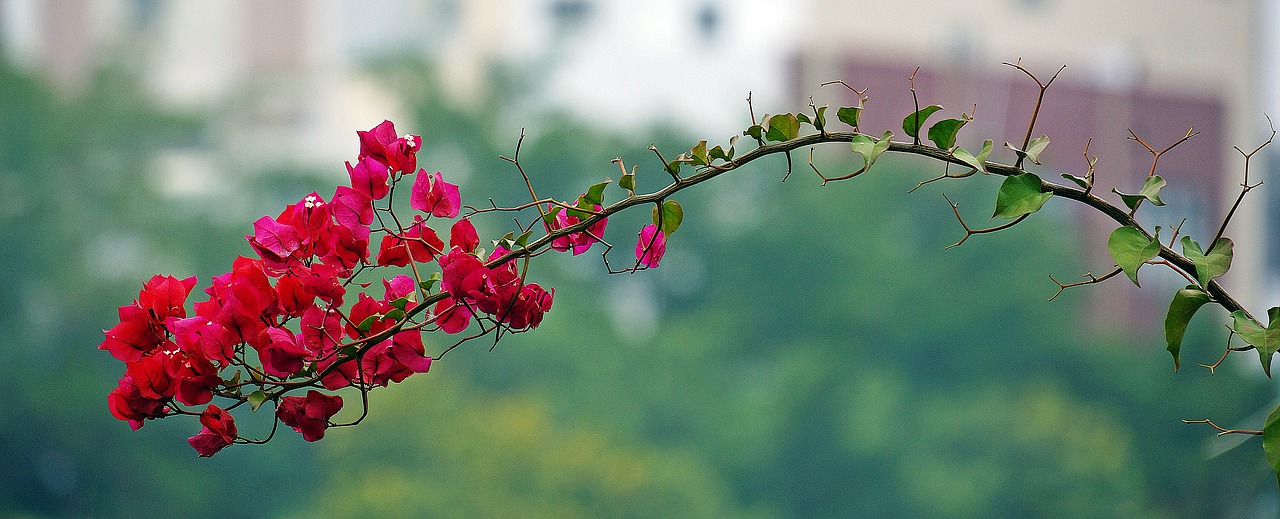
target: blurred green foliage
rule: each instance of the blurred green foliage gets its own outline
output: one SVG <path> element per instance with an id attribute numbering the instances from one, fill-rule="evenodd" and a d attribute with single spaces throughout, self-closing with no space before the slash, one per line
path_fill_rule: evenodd
<path id="1" fill-rule="evenodd" d="M 1150 329 L 1127 337 L 1096 330 L 1083 319 L 1084 289 L 1050 302 L 1045 271 L 1083 271 L 1071 214 L 1057 202 L 1019 227 L 942 252 L 961 233 L 937 191 L 962 201 L 976 222 L 989 213 L 999 179 L 972 179 L 905 194 L 907 188 L 936 174 L 931 164 L 894 157 L 853 181 L 822 187 L 800 169 L 783 185 L 781 160 L 739 172 L 679 197 L 687 216 L 659 270 L 608 277 L 596 257 L 545 256 L 533 264 L 531 279 L 557 289 L 555 306 L 537 332 L 507 338 L 492 351 L 476 343 L 450 353 L 433 372 L 371 395 L 371 416 L 358 427 L 335 429 L 315 445 L 286 430 L 267 446 L 237 446 L 202 461 L 185 444 L 195 422 L 159 421 L 136 432 L 110 417 L 104 402 L 122 367 L 97 347 L 101 330 L 151 273 L 201 276 L 202 287 L 248 249 L 240 239 L 252 220 L 310 192 L 331 190 L 333 172 L 251 178 L 239 186 L 243 214 L 193 218 L 193 201 L 157 192 L 152 158 L 163 148 L 205 146 L 204 122 L 150 110 L 128 77 L 105 74 L 82 96 L 62 98 L 22 74 L 0 66 L 0 185 L 5 196 L 0 257 L 9 281 L 0 284 L 0 322 L 9 335 L 0 388 L 0 517 L 234 517 L 1160 517 L 1247 516 L 1274 487 L 1255 440 L 1206 460 L 1210 431 L 1177 420 L 1209 416 L 1228 424 L 1244 420 L 1271 400 L 1269 385 L 1226 368 L 1213 377 L 1196 368 L 1172 375 L 1153 311 Z M 521 83 L 504 81 L 478 112 L 443 103 L 424 67 L 413 64 L 378 71 L 415 101 L 415 121 L 396 121 L 400 129 L 424 134 L 423 166 L 461 181 L 465 203 L 523 203 L 523 183 L 499 154 L 511 156 L 518 134 L 507 98 Z M 570 201 L 592 183 L 621 174 L 610 158 L 641 164 L 638 190 L 653 189 L 666 179 L 646 147 L 652 141 L 672 156 L 697 139 L 667 129 L 646 137 L 617 136 L 561 115 L 531 119 L 521 159 L 542 195 Z M 1212 361 L 1222 337 L 1194 325 L 1183 348 L 1188 361 Z M 610 222 L 608 238 L 626 250 L 648 214 L 640 210 Z M 484 235 L 500 236 L 509 218 L 476 218 Z M 267 418 L 241 416 L 243 433 L 266 435 Z M 853 164 L 820 157 L 820 167 L 851 171 Z M 226 201 L 204 200 L 195 207 L 224 207 Z"/>

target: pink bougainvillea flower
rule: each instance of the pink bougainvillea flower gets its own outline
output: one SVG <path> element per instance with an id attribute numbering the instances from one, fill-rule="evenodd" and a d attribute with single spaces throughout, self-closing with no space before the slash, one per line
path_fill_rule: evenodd
<path id="1" fill-rule="evenodd" d="M 277 295 L 277 300 L 282 314 L 291 317 L 300 317 L 307 308 L 314 304 L 317 294 L 303 284 L 304 276 L 309 276 L 311 270 L 302 266 L 280 277 L 276 284 L 275 288 Z"/>
<path id="2" fill-rule="evenodd" d="M 367 195 L 350 187 L 344 186 L 337 187 L 330 206 L 330 212 L 338 225 L 352 229 L 361 226 L 366 227 L 372 223 L 374 218 L 374 211 L 371 198 Z"/>
<path id="3" fill-rule="evenodd" d="M 188 439 L 189 443 L 198 453 L 200 457 L 208 457 L 234 442 L 238 435 L 237 427 L 231 414 L 211 403 L 201 414 L 199 420 L 202 426 L 200 433 Z"/>
<path id="4" fill-rule="evenodd" d="M 437 259 L 442 271 L 441 288 L 457 297 L 461 297 L 464 292 L 464 281 L 474 273 L 478 272 L 482 274 L 487 271 L 483 262 L 474 255 L 456 248 Z"/>
<path id="5" fill-rule="evenodd" d="M 467 307 L 451 297 L 447 297 L 437 303 L 434 310 L 436 317 L 435 323 L 446 333 L 451 334 L 455 334 L 464 330 L 469 326 L 471 318 L 471 312 Z"/>
<path id="6" fill-rule="evenodd" d="M 186 298 L 197 281 L 197 277 L 190 277 L 182 280 L 169 276 L 155 275 L 144 286 L 138 297 L 138 305 L 150 312 L 153 322 L 163 322 L 169 317 L 186 317 L 185 304 Z"/>
<path id="7" fill-rule="evenodd" d="M 167 373 L 175 381 L 174 396 L 180 402 L 187 405 L 202 405 L 212 400 L 213 396 L 212 390 L 223 382 L 218 375 L 218 370 L 209 360 L 197 355 L 190 355 L 183 351 L 176 351 L 169 358 L 166 364 Z"/>
<path id="8" fill-rule="evenodd" d="M 474 253 L 479 244 L 479 238 L 476 230 L 469 218 L 464 218 L 459 220 L 451 227 L 450 234 L 450 248 L 457 247 L 468 253 Z"/>
<path id="9" fill-rule="evenodd" d="M 328 235 L 333 224 L 333 220 L 330 214 L 331 205 L 326 203 L 316 192 L 312 192 L 294 205 L 285 209 L 277 219 L 278 223 L 287 224 L 293 227 L 300 242 L 300 246 L 297 252 L 303 258 L 314 255 L 322 256 L 328 252 L 328 247 L 331 241 Z"/>
<path id="10" fill-rule="evenodd" d="M 179 348 L 190 355 L 195 355 L 225 365 L 229 363 L 234 353 L 234 346 L 236 342 L 229 331 L 221 325 L 212 321 L 205 317 L 199 315 L 185 319 L 171 318 L 166 322 L 166 327 L 174 336 Z"/>
<path id="11" fill-rule="evenodd" d="M 322 439 L 326 429 L 329 425 L 329 419 L 339 411 L 343 404 L 342 397 L 335 395 L 326 395 L 314 390 L 309 390 L 305 397 L 287 396 L 281 398 L 277 410 L 277 418 L 284 424 L 301 433 L 306 441 L 313 442 Z"/>
<path id="12" fill-rule="evenodd" d="M 420 211 L 444 218 L 453 218 L 459 214 L 461 207 L 460 195 L 458 186 L 444 181 L 440 172 L 435 173 L 433 178 L 424 170 L 419 170 L 416 174 L 410 197 L 410 205 Z"/>
<path id="13" fill-rule="evenodd" d="M 353 229 L 340 225 L 332 227 L 330 235 L 329 253 L 321 259 L 326 264 L 337 266 L 348 272 L 356 266 L 367 260 L 370 254 L 369 243 L 370 229 L 366 226 L 358 226 Z"/>
<path id="14" fill-rule="evenodd" d="M 639 239 L 636 248 L 636 257 L 639 263 L 647 267 L 652 268 L 658 267 L 662 256 L 665 254 L 666 244 L 665 236 L 663 232 L 657 229 L 656 225 L 650 224 L 643 228 L 639 235 Z"/>
<path id="15" fill-rule="evenodd" d="M 383 279 L 384 291 L 383 301 L 387 303 L 408 297 L 415 293 L 417 289 L 417 284 L 411 277 L 401 274 L 389 279 Z M 407 301 L 404 310 L 410 310 L 417 304 L 412 301 Z"/>
<path id="16" fill-rule="evenodd" d="M 277 377 L 286 378 L 299 372 L 303 367 L 304 361 L 312 359 L 315 355 L 308 349 L 306 340 L 300 340 L 290 330 L 276 327 L 271 327 L 262 332 L 267 336 L 265 340 L 259 341 L 265 344 L 259 351 L 259 356 L 264 372 Z"/>
<path id="17" fill-rule="evenodd" d="M 420 330 L 406 330 L 398 333 L 393 337 L 391 348 L 389 353 L 394 360 L 412 373 L 424 373 L 428 371 L 432 362 L 431 357 L 425 355 L 425 348 L 422 342 Z M 397 382 L 403 380 L 403 376 L 398 380 L 393 380 Z"/>
<path id="18" fill-rule="evenodd" d="M 304 311 L 300 320 L 301 336 L 305 345 L 319 356 L 326 356 L 334 352 L 342 338 L 343 328 L 341 315 L 337 311 L 325 309 L 317 306 L 312 306 Z"/>
<path id="19" fill-rule="evenodd" d="M 125 362 L 133 362 L 142 358 L 144 354 L 153 350 L 161 343 L 161 330 L 152 320 L 149 311 L 135 304 L 119 307 L 118 312 L 120 323 L 108 330 L 104 330 L 105 340 L 100 344 L 99 349 L 108 351 L 113 357 Z"/>
<path id="20" fill-rule="evenodd" d="M 126 374 L 123 378 L 119 379 L 117 388 L 108 395 L 108 406 L 113 416 L 122 421 L 128 421 L 133 430 L 140 429 L 146 419 L 158 418 L 166 415 L 167 409 L 164 400 L 144 397 L 131 377 Z"/>
<path id="21" fill-rule="evenodd" d="M 386 196 L 389 190 L 388 179 L 388 168 L 386 164 L 373 157 L 364 157 L 354 167 L 348 162 L 347 167 L 353 190 L 373 200 L 379 200 Z"/>
<path id="22" fill-rule="evenodd" d="M 296 230 L 293 226 L 282 223 L 269 216 L 263 216 L 254 223 L 255 235 L 245 235 L 246 239 L 264 262 L 278 271 L 285 271 L 288 261 L 301 246 L 302 242 Z"/>
<path id="23" fill-rule="evenodd" d="M 405 267 L 411 260 L 417 262 L 425 262 L 430 261 L 443 252 L 444 244 L 433 229 L 421 217 L 416 215 L 414 223 L 410 226 L 400 235 L 386 235 L 381 242 L 377 259 L 378 266 L 391 265 Z"/>
<path id="24" fill-rule="evenodd" d="M 126 376 L 130 378 L 142 396 L 149 399 L 162 400 L 174 396 L 176 389 L 176 382 L 171 375 L 167 365 L 172 355 L 172 350 L 158 350 L 143 357 L 137 361 L 126 363 Z"/>
<path id="25" fill-rule="evenodd" d="M 590 225 L 586 231 L 558 237 L 552 241 L 552 249 L 559 251 L 571 251 L 575 255 L 583 253 L 590 249 L 593 244 L 603 237 L 607 224 L 607 219 L 603 219 Z M 554 224 L 551 230 L 562 229 L 580 223 L 584 218 L 574 215 L 569 215 L 570 211 L 549 204 L 548 208 L 553 211 L 557 211 Z M 599 211 L 603 208 L 597 204 L 591 208 L 595 211 Z"/>
<path id="26" fill-rule="evenodd" d="M 421 148 L 421 137 L 414 135 L 397 136 L 393 122 L 385 120 L 369 131 L 356 131 L 360 141 L 360 157 L 375 157 L 397 172 L 406 173 L 413 171 L 417 168 L 416 154 Z"/>
<path id="27" fill-rule="evenodd" d="M 377 300 L 364 293 L 359 293 L 357 301 L 349 311 L 349 322 L 346 328 L 347 335 L 352 339 L 358 339 L 376 334 L 389 328 L 395 324 L 395 319 L 376 318 L 369 323 L 369 327 L 366 331 L 362 331 L 356 327 L 363 323 L 372 316 L 381 316 L 392 310 L 392 307 L 385 302 Z"/>

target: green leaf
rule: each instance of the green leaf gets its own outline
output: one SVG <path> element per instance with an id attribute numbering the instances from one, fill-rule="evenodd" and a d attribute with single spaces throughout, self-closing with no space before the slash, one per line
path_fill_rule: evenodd
<path id="1" fill-rule="evenodd" d="M 747 128 L 741 135 L 749 136 L 758 141 L 761 141 L 763 137 L 764 129 L 760 124 L 756 124 Z"/>
<path id="2" fill-rule="evenodd" d="M 355 328 L 361 332 L 368 332 L 371 328 L 373 324 L 379 320 L 383 316 L 380 314 L 374 314 L 368 316 L 358 324 Z"/>
<path id="3" fill-rule="evenodd" d="M 1192 285 L 1177 291 L 1169 307 L 1164 324 L 1167 349 L 1173 357 L 1175 364 L 1175 373 L 1180 367 L 1180 349 L 1185 332 L 1190 320 L 1198 309 L 1205 304 L 1211 301 L 1211 297 L 1197 287 Z"/>
<path id="4" fill-rule="evenodd" d="M 859 125 L 862 107 L 840 107 L 837 112 L 837 118 L 841 121 L 857 129 Z"/>
<path id="5" fill-rule="evenodd" d="M 764 137 L 770 141 L 784 141 L 793 139 L 798 136 L 799 126 L 799 122 L 795 115 L 788 113 L 769 116 L 761 123 L 768 129 Z"/>
<path id="6" fill-rule="evenodd" d="M 257 390 L 246 396 L 247 403 L 249 403 L 253 412 L 256 412 L 263 403 L 267 400 L 267 396 L 265 392 L 261 390 Z"/>
<path id="7" fill-rule="evenodd" d="M 442 278 L 442 274 L 439 272 L 435 272 L 427 279 L 418 284 L 421 288 L 427 292 L 431 291 L 435 283 L 439 282 Z"/>
<path id="8" fill-rule="evenodd" d="M 733 154 L 732 151 L 732 147 L 730 147 L 730 151 L 726 152 L 721 146 L 717 145 L 709 150 L 708 155 L 709 159 L 713 160 L 717 159 L 725 161 L 731 160 Z"/>
<path id="9" fill-rule="evenodd" d="M 590 204 L 586 207 L 589 208 L 593 205 L 604 205 L 603 193 L 606 187 L 613 182 L 610 178 L 605 180 L 606 181 L 591 185 L 588 189 L 587 193 L 580 197 L 580 201 L 584 201 Z"/>
<path id="10" fill-rule="evenodd" d="M 881 153 L 888 149 L 892 135 L 892 131 L 886 130 L 881 139 L 877 140 L 875 138 L 862 134 L 855 135 L 851 140 L 850 146 L 852 151 L 862 156 L 864 161 L 863 170 L 869 169 Z"/>
<path id="11" fill-rule="evenodd" d="M 944 108 L 942 106 L 934 104 L 925 107 L 905 117 L 902 126 L 905 133 L 914 138 L 918 137 L 919 129 L 923 127 L 929 116 Z"/>
<path id="12" fill-rule="evenodd" d="M 816 114 L 812 123 L 818 131 L 822 132 L 825 129 L 826 119 L 825 113 L 828 108 L 827 104 L 816 108 Z"/>
<path id="13" fill-rule="evenodd" d="M 1154 205 L 1161 206 L 1166 205 L 1159 197 L 1159 190 L 1166 185 L 1166 181 L 1156 174 L 1146 178 L 1143 186 L 1137 194 L 1129 194 L 1123 193 L 1113 187 L 1112 191 L 1121 197 L 1122 201 L 1132 210 L 1136 209 L 1141 200 L 1145 199 L 1149 201 Z"/>
<path id="14" fill-rule="evenodd" d="M 1003 182 L 998 193 L 995 211 L 992 218 L 1014 218 L 1037 211 L 1052 197 L 1052 193 L 1042 191 L 1042 182 L 1037 176 L 1031 173 L 1026 173 L 1007 177 Z"/>
<path id="15" fill-rule="evenodd" d="M 986 159 L 992 151 L 993 143 L 991 140 L 985 140 L 983 146 L 979 154 L 975 156 L 963 148 L 955 148 L 952 152 L 953 156 L 978 171 L 984 174 L 988 174 L 985 165 Z"/>
<path id="16" fill-rule="evenodd" d="M 707 142 L 705 139 L 697 143 L 690 151 L 689 156 L 695 166 L 700 166 L 709 164 L 710 160 L 706 146 Z"/>
<path id="17" fill-rule="evenodd" d="M 673 200 L 668 200 L 662 203 L 662 214 L 660 215 L 657 205 L 654 206 L 651 213 L 653 223 L 660 226 L 660 230 L 667 236 L 669 236 L 676 231 L 682 222 L 684 214 L 683 210 L 679 203 Z M 661 222 L 658 220 L 661 215 Z"/>
<path id="18" fill-rule="evenodd" d="M 1262 439 L 1263 448 L 1267 462 L 1279 479 L 1280 477 L 1280 407 L 1277 407 L 1268 417 L 1264 423 Z"/>
<path id="19" fill-rule="evenodd" d="M 586 195 L 584 195 L 579 197 L 573 207 L 575 207 L 567 210 L 566 214 L 580 219 L 584 219 L 593 215 L 588 211 L 594 211 L 594 205 L 588 200 Z M 513 233 L 509 233 L 510 239 L 514 239 Z"/>
<path id="20" fill-rule="evenodd" d="M 1197 279 L 1202 287 L 1207 287 L 1209 283 L 1213 279 L 1226 273 L 1230 268 L 1233 255 L 1233 242 L 1228 238 L 1219 238 L 1206 256 L 1202 251 L 1199 244 L 1188 236 L 1184 236 L 1181 241 L 1183 248 L 1183 254 L 1194 263 Z"/>
<path id="21" fill-rule="evenodd" d="M 251 408 L 252 412 L 256 412 L 267 399 L 267 395 L 261 390 L 256 390 L 245 397 Z"/>
<path id="22" fill-rule="evenodd" d="M 1078 185 L 1083 189 L 1089 189 L 1091 186 L 1091 182 L 1087 178 L 1083 177 L 1076 176 L 1066 173 L 1062 173 L 1061 176 L 1066 179 L 1070 180 Z"/>
<path id="23" fill-rule="evenodd" d="M 531 229 L 521 234 L 519 237 L 517 237 L 514 242 L 514 245 L 521 248 L 524 248 L 532 234 L 533 230 Z"/>
<path id="24" fill-rule="evenodd" d="M 501 238 L 493 242 L 495 246 L 503 248 L 510 250 L 512 247 L 512 242 L 514 239 L 514 232 L 509 232 Z"/>
<path id="25" fill-rule="evenodd" d="M 1125 226 L 1117 229 L 1110 235 L 1108 242 L 1108 249 L 1117 266 L 1121 268 L 1136 285 L 1140 286 L 1137 275 L 1139 269 L 1146 262 L 1156 257 L 1161 249 L 1158 239 L 1147 238 L 1137 227 Z M 1158 228 L 1155 236 L 1158 238 Z"/>
<path id="26" fill-rule="evenodd" d="M 634 173 L 624 173 L 617 183 L 622 188 L 632 192 L 635 190 L 635 186 Z"/>
<path id="27" fill-rule="evenodd" d="M 386 313 L 383 318 L 395 321 L 399 321 L 404 318 L 406 314 L 403 309 L 393 309 Z"/>
<path id="28" fill-rule="evenodd" d="M 553 226 L 557 224 L 557 217 L 560 212 L 564 209 L 558 205 L 554 205 L 548 209 L 548 210 L 543 216 L 544 223 Z"/>
<path id="29" fill-rule="evenodd" d="M 1038 166 L 1042 163 L 1037 159 L 1049 143 L 1049 139 L 1046 135 L 1042 135 L 1029 141 L 1026 150 L 1021 150 L 1006 142 L 1005 145 L 1013 151 L 1020 158 L 1026 158 Z"/>
<path id="30" fill-rule="evenodd" d="M 933 141 L 938 148 L 948 150 L 955 146 L 956 138 L 959 131 L 970 120 L 966 119 L 945 119 L 934 124 L 929 130 L 928 135 L 929 140 Z"/>
<path id="31" fill-rule="evenodd" d="M 396 309 L 403 311 L 406 308 L 410 298 L 406 297 L 402 297 L 390 302 L 389 301 L 389 305 Z"/>
<path id="32" fill-rule="evenodd" d="M 1280 307 L 1274 307 L 1268 310 L 1268 316 L 1269 322 L 1266 328 L 1262 327 L 1260 323 L 1252 319 L 1242 310 L 1232 311 L 1233 323 L 1233 330 L 1238 334 L 1249 344 L 1255 347 L 1259 354 L 1263 369 L 1265 374 L 1270 378 L 1270 365 L 1272 356 L 1280 347 Z"/>

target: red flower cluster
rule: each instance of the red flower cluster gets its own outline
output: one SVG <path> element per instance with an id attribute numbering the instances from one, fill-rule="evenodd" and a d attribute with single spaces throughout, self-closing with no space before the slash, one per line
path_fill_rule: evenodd
<path id="1" fill-rule="evenodd" d="M 322 392 L 351 388 L 362 392 L 396 383 L 432 367 L 421 334 L 438 329 L 456 335 L 478 322 L 482 335 L 497 330 L 519 331 L 537 327 L 552 304 L 555 292 L 525 281 L 516 259 L 498 261 L 527 240 L 502 239 L 486 257 L 475 226 L 465 217 L 451 224 L 447 248 L 429 219 L 457 217 L 462 207 L 458 186 L 416 167 L 421 137 L 397 135 L 389 120 L 368 131 L 358 132 L 361 151 L 354 164 L 346 163 L 351 185 L 337 187 L 328 202 L 314 191 L 276 215 L 259 218 L 245 238 L 258 257 L 236 257 L 230 271 L 215 277 L 189 317 L 185 304 L 197 281 L 157 275 L 147 282 L 133 303 L 119 308 L 119 323 L 106 331 L 100 347 L 125 364 L 125 373 L 107 399 L 112 414 L 137 429 L 147 420 L 180 414 L 198 416 L 202 429 L 188 441 L 200 456 L 210 456 L 241 438 L 230 411 L 247 402 L 253 410 L 268 402 L 274 403 L 276 418 L 311 441 L 320 440 L 343 404 L 342 397 Z M 551 248 L 581 254 L 602 238 L 607 222 L 603 218 L 585 231 L 554 238 Z M 636 250 L 639 263 L 656 268 L 665 246 L 663 234 L 648 226 Z M 600 211 L 598 189 L 590 203 L 579 199 L 579 210 L 559 212 L 547 221 L 549 232 L 578 224 L 589 210 Z M 391 201 L 394 185 L 413 174 L 408 204 L 418 212 L 411 221 L 395 217 Z M 363 272 L 391 266 L 413 268 L 382 280 L 379 296 L 364 292 L 374 283 L 357 283 L 353 278 Z M 433 261 L 440 267 L 439 277 L 423 277 L 424 266 Z M 372 234 L 382 232 L 376 256 L 370 260 Z M 223 407 L 209 403 L 216 397 L 232 401 Z M 375 220 L 394 223 L 395 227 L 371 227 Z M 439 279 L 440 293 L 431 293 L 433 279 Z M 353 302 L 347 293 L 350 287 L 359 287 Z M 286 395 L 307 388 L 306 397 Z M 376 217 L 379 211 L 391 214 L 391 218 Z"/>

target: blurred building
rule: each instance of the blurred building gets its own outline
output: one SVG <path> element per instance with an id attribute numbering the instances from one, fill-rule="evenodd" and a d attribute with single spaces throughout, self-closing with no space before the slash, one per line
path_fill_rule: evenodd
<path id="1" fill-rule="evenodd" d="M 863 128 L 874 135 L 887 128 L 901 134 L 901 118 L 915 110 L 907 78 L 920 66 L 915 82 L 921 105 L 942 104 L 951 118 L 963 112 L 977 115 L 958 143 L 973 150 L 985 136 L 997 141 L 993 160 L 1011 163 L 1014 157 L 1001 143 L 1022 144 L 1039 90 L 1029 77 L 1002 62 L 1019 62 L 1047 82 L 1061 66 L 1067 65 L 1048 91 L 1032 135 L 1048 134 L 1052 142 L 1042 157 L 1045 167 L 1031 167 L 1046 180 L 1060 182 L 1059 172 L 1083 173 L 1087 166 L 1082 152 L 1091 138 L 1089 154 L 1098 156 L 1095 193 L 1117 202 L 1110 189 L 1137 192 L 1151 165 L 1152 155 L 1138 143 L 1128 139 L 1128 129 L 1158 150 L 1181 139 L 1192 126 L 1200 134 L 1161 157 L 1157 173 L 1170 182 L 1161 194 L 1170 207 L 1144 207 L 1138 217 L 1148 226 L 1176 226 L 1184 215 L 1188 220 L 1181 230 L 1203 243 L 1209 241 L 1240 190 L 1244 162 L 1233 146 L 1250 150 L 1266 139 L 1268 125 L 1260 103 L 1259 37 L 1276 19 L 1258 16 L 1265 1 L 1134 0 L 1129 2 L 1042 0 L 912 1 L 910 10 L 891 3 L 850 4 L 831 0 L 818 0 L 806 43 L 798 61 L 797 84 L 808 86 L 839 78 L 858 88 L 869 87 Z M 1265 261 L 1264 190 L 1254 190 L 1238 212 L 1226 234 L 1237 241 L 1232 273 L 1226 281 L 1231 291 L 1256 308 L 1272 297 L 1260 282 L 1278 263 Z M 1148 286 L 1182 286 L 1186 281 L 1152 267 L 1141 272 L 1146 290 L 1135 290 L 1122 278 L 1100 286 L 1082 287 L 1097 304 L 1093 322 L 1156 327 L 1172 291 Z M 1104 243 L 1117 224 L 1082 206 L 1070 208 L 1084 221 L 1089 267 L 1096 276 L 1109 271 L 1112 264 Z M 849 103 L 853 96 L 841 87 L 825 87 L 821 93 L 831 104 Z M 1265 157 L 1257 157 L 1251 168 L 1251 183 L 1263 179 Z M 1082 272 L 1053 272 L 1062 282 L 1076 281 Z M 983 207 L 990 201 L 974 200 L 964 204 Z"/>

